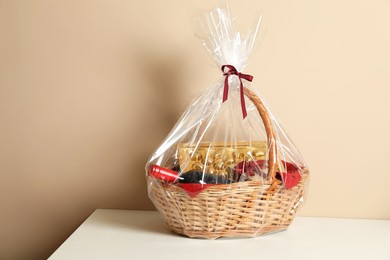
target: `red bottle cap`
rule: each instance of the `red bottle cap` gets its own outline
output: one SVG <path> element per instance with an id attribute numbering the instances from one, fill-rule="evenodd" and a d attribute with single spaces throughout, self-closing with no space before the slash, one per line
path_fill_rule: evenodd
<path id="1" fill-rule="evenodd" d="M 149 175 L 161 180 L 169 182 L 175 182 L 178 178 L 178 172 L 168 169 L 161 167 L 157 165 L 151 165 L 149 169 Z"/>

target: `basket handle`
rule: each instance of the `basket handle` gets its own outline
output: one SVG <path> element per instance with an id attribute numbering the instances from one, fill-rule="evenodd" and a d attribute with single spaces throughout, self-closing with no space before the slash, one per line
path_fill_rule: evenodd
<path id="1" fill-rule="evenodd" d="M 269 147 L 268 170 L 268 179 L 270 183 L 274 183 L 276 179 L 276 170 L 277 166 L 276 163 L 277 159 L 276 146 L 276 141 L 275 134 L 270 116 L 265 106 L 258 96 L 252 91 L 246 87 L 244 87 L 244 94 L 253 102 L 257 109 L 260 115 L 266 130 L 268 147 Z"/>

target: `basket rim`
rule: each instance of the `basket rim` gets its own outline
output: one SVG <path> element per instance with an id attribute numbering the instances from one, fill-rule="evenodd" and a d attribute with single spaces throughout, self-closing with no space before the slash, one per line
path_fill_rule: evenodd
<path id="1" fill-rule="evenodd" d="M 220 192 L 226 190 L 226 191 L 231 190 L 237 190 L 241 188 L 246 188 L 250 187 L 254 188 L 259 187 L 257 188 L 267 190 L 274 184 L 266 183 L 261 182 L 263 181 L 257 180 L 253 180 L 251 181 L 237 182 L 229 184 L 219 184 L 211 185 L 205 189 L 200 192 L 198 196 L 202 194 L 203 193 L 208 193 L 212 192 L 213 193 L 218 191 Z M 184 190 L 177 184 L 179 183 L 168 183 L 166 182 L 150 176 L 148 177 L 151 178 L 165 188 L 172 189 L 177 189 Z M 302 177 L 299 183 L 304 183 L 309 175 L 309 170 L 305 168 L 302 172 Z M 278 187 L 285 189 L 282 182 L 278 180 L 276 183 Z M 290 190 L 292 190 L 299 185 L 297 185 Z"/>

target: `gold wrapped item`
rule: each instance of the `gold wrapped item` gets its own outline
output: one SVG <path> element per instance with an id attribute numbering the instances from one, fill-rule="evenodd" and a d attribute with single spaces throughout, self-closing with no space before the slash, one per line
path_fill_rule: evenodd
<path id="1" fill-rule="evenodd" d="M 178 145 L 178 155 L 181 172 L 186 172 L 192 170 L 200 170 L 212 174 L 217 174 L 230 179 L 234 178 L 229 170 L 234 168 L 236 164 L 243 161 L 260 160 L 265 159 L 267 143 L 262 141 L 258 141 L 254 142 L 217 143 L 205 142 L 201 143 L 198 145 L 183 143 Z"/>

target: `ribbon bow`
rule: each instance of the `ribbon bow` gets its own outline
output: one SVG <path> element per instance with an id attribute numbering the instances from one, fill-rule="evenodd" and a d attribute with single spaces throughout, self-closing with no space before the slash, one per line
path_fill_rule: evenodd
<path id="1" fill-rule="evenodd" d="M 253 78 L 253 76 L 246 74 L 241 73 L 237 71 L 237 70 L 234 66 L 230 65 L 224 65 L 220 68 L 224 74 L 222 75 L 226 76 L 224 84 L 223 101 L 224 102 L 227 100 L 228 96 L 228 88 L 229 88 L 228 84 L 228 80 L 229 76 L 234 75 L 238 76 L 240 83 L 240 92 L 241 106 L 244 120 L 247 115 L 246 107 L 245 104 L 244 91 L 243 86 L 242 79 L 244 79 L 250 82 L 252 82 Z M 225 72 L 225 68 L 229 68 L 227 72 Z"/>

